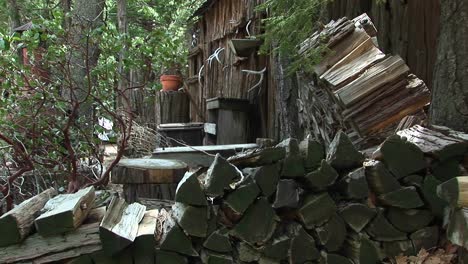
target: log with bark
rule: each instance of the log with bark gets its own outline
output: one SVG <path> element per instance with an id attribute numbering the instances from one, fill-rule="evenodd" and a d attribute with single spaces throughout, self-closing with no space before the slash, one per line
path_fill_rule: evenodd
<path id="1" fill-rule="evenodd" d="M 72 194 L 65 194 L 59 195 L 53 198 L 46 203 L 42 211 L 42 213 L 35 221 L 35 226 L 39 234 L 43 236 L 47 236 L 59 234 L 74 230 L 81 225 L 94 205 L 95 193 L 94 187 L 89 187 Z"/>
<path id="2" fill-rule="evenodd" d="M 33 197 L 23 202 L 12 210 L 8 212 L 0 217 L 0 233 L 2 234 L 0 237 L 0 247 L 2 247 L 18 243 L 25 239 L 31 232 L 34 226 L 34 220 L 47 202 L 57 194 L 56 189 L 50 188 L 40 194 Z"/>

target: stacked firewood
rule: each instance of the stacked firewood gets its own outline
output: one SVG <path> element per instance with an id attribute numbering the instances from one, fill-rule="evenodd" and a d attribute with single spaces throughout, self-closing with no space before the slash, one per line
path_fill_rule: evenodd
<path id="1" fill-rule="evenodd" d="M 351 136 L 354 142 L 360 142 L 374 138 L 383 139 L 390 135 L 401 119 L 408 115 L 420 112 L 422 108 L 430 102 L 430 93 L 423 81 L 414 76 L 404 61 L 398 56 L 386 55 L 378 48 L 375 37 L 377 32 L 368 15 L 364 14 L 352 20 L 345 18 L 330 22 L 304 42 L 300 50 L 302 54 L 324 47 L 330 51 L 315 68 L 316 81 L 312 82 L 305 81 L 306 92 L 301 91 L 299 101 L 301 110 L 300 119 L 303 126 L 327 143 L 339 129 L 345 129 L 347 134 Z M 312 100 L 320 102 L 312 105 L 307 104 Z"/>
<path id="2" fill-rule="evenodd" d="M 47 263 L 57 261 L 61 263 L 287 263 L 376 263 L 400 255 L 415 255 L 422 249 L 429 250 L 439 245 L 444 233 L 443 218 L 450 219 L 447 232 L 452 243 L 468 246 L 468 223 L 466 210 L 457 209 L 446 215 L 449 203 L 458 207 L 467 205 L 465 179 L 456 176 L 468 174 L 468 135 L 456 132 L 443 127 L 430 127 L 414 126 L 389 137 L 382 143 L 371 157 L 366 157 L 356 149 L 347 135 L 341 132 L 336 135 L 327 149 L 319 142 L 309 138 L 301 142 L 290 138 L 275 146 L 248 151 L 226 159 L 218 155 L 208 169 L 187 172 L 178 185 L 173 208 L 148 211 L 139 203 L 129 204 L 117 197 L 113 197 L 106 209 L 101 207 L 93 209 L 94 190 L 88 188 L 76 194 L 54 196 L 54 191 L 50 190 L 21 205 L 0 219 L 0 263 Z M 29 236 L 34 224 L 38 233 Z"/>

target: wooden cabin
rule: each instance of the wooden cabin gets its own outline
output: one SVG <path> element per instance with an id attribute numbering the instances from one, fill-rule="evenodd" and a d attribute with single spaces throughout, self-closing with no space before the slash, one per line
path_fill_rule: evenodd
<path id="1" fill-rule="evenodd" d="M 255 11 L 255 7 L 265 1 L 261 0 L 208 0 L 192 15 L 199 18 L 190 33 L 190 46 L 188 80 L 189 89 L 201 111 L 205 116 L 206 121 L 210 120 L 206 101 L 215 98 L 225 98 L 230 100 L 243 99 L 251 104 L 248 114 L 248 121 L 250 125 L 249 142 L 259 137 L 276 137 L 277 133 L 275 106 L 275 81 L 272 75 L 272 66 L 269 56 L 258 55 L 256 49 L 252 49 L 250 54 L 236 54 L 230 46 L 233 39 L 246 39 L 249 33 L 251 37 L 257 36 L 261 33 L 260 28 L 262 14 Z M 191 121 L 202 121 L 192 106 L 191 113 Z M 258 72 L 264 70 L 264 76 L 260 84 L 261 75 L 251 74 L 245 71 L 253 71 Z M 216 59 L 215 52 L 219 53 Z"/>

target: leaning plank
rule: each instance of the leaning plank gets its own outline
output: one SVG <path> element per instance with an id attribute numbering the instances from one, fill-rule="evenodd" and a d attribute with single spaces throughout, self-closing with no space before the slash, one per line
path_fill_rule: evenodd
<path id="1" fill-rule="evenodd" d="M 156 243 L 155 234 L 157 225 L 157 221 L 159 213 L 159 210 L 152 210 L 145 212 L 144 218 L 143 218 L 138 227 L 137 235 L 134 243 L 132 246 L 132 251 L 135 263 L 142 264 L 154 264 L 156 250 L 155 252 Z"/>
<path id="2" fill-rule="evenodd" d="M 468 176 L 464 176 L 460 177 L 456 177 L 441 184 L 437 187 L 437 192 L 438 196 L 447 202 L 451 205 L 455 207 L 468 207 Z"/>
<path id="3" fill-rule="evenodd" d="M 0 247 L 2 247 L 21 242 L 23 240 L 29 235 L 34 224 L 34 219 L 39 211 L 43 208 L 47 201 L 57 194 L 56 189 L 51 188 L 29 199 L 28 199 L 12 210 L 0 217 L 0 233 L 2 234 L 0 237 Z"/>
<path id="4" fill-rule="evenodd" d="M 36 228 L 39 234 L 43 236 L 47 236 L 64 233 L 75 229 L 81 225 L 94 205 L 95 193 L 94 187 L 89 187 L 72 194 L 63 194 L 55 197 L 47 202 L 43 210 L 44 211 L 35 221 Z"/>
<path id="5" fill-rule="evenodd" d="M 449 218 L 447 232 L 447 237 L 450 242 L 454 244 L 468 249 L 468 208 L 456 208 L 450 213 Z"/>
<path id="6" fill-rule="evenodd" d="M 116 184 L 159 184 L 178 183 L 182 178 L 187 169 L 187 165 L 180 161 L 175 160 L 153 159 L 122 159 L 113 170 L 111 181 Z"/>
<path id="7" fill-rule="evenodd" d="M 104 250 L 110 257 L 121 251 L 132 243 L 136 238 L 140 221 L 143 219 L 146 207 L 140 204 L 136 203 L 129 205 L 122 199 L 115 196 L 112 200 L 105 216 L 100 225 L 100 236 Z"/>

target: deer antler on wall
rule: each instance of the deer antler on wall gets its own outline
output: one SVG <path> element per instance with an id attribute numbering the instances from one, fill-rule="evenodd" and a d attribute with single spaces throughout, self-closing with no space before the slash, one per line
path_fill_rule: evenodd
<path id="1" fill-rule="evenodd" d="M 260 79 L 259 82 L 249 89 L 248 92 L 249 93 L 258 87 L 260 87 L 259 92 L 258 90 L 258 95 L 260 95 L 261 91 L 261 85 L 264 79 L 264 73 L 266 72 L 267 68 L 265 67 L 264 69 L 260 71 L 246 70 L 242 70 L 243 73 L 247 73 L 247 75 L 252 75 L 250 74 L 256 75 L 260 75 Z"/>

